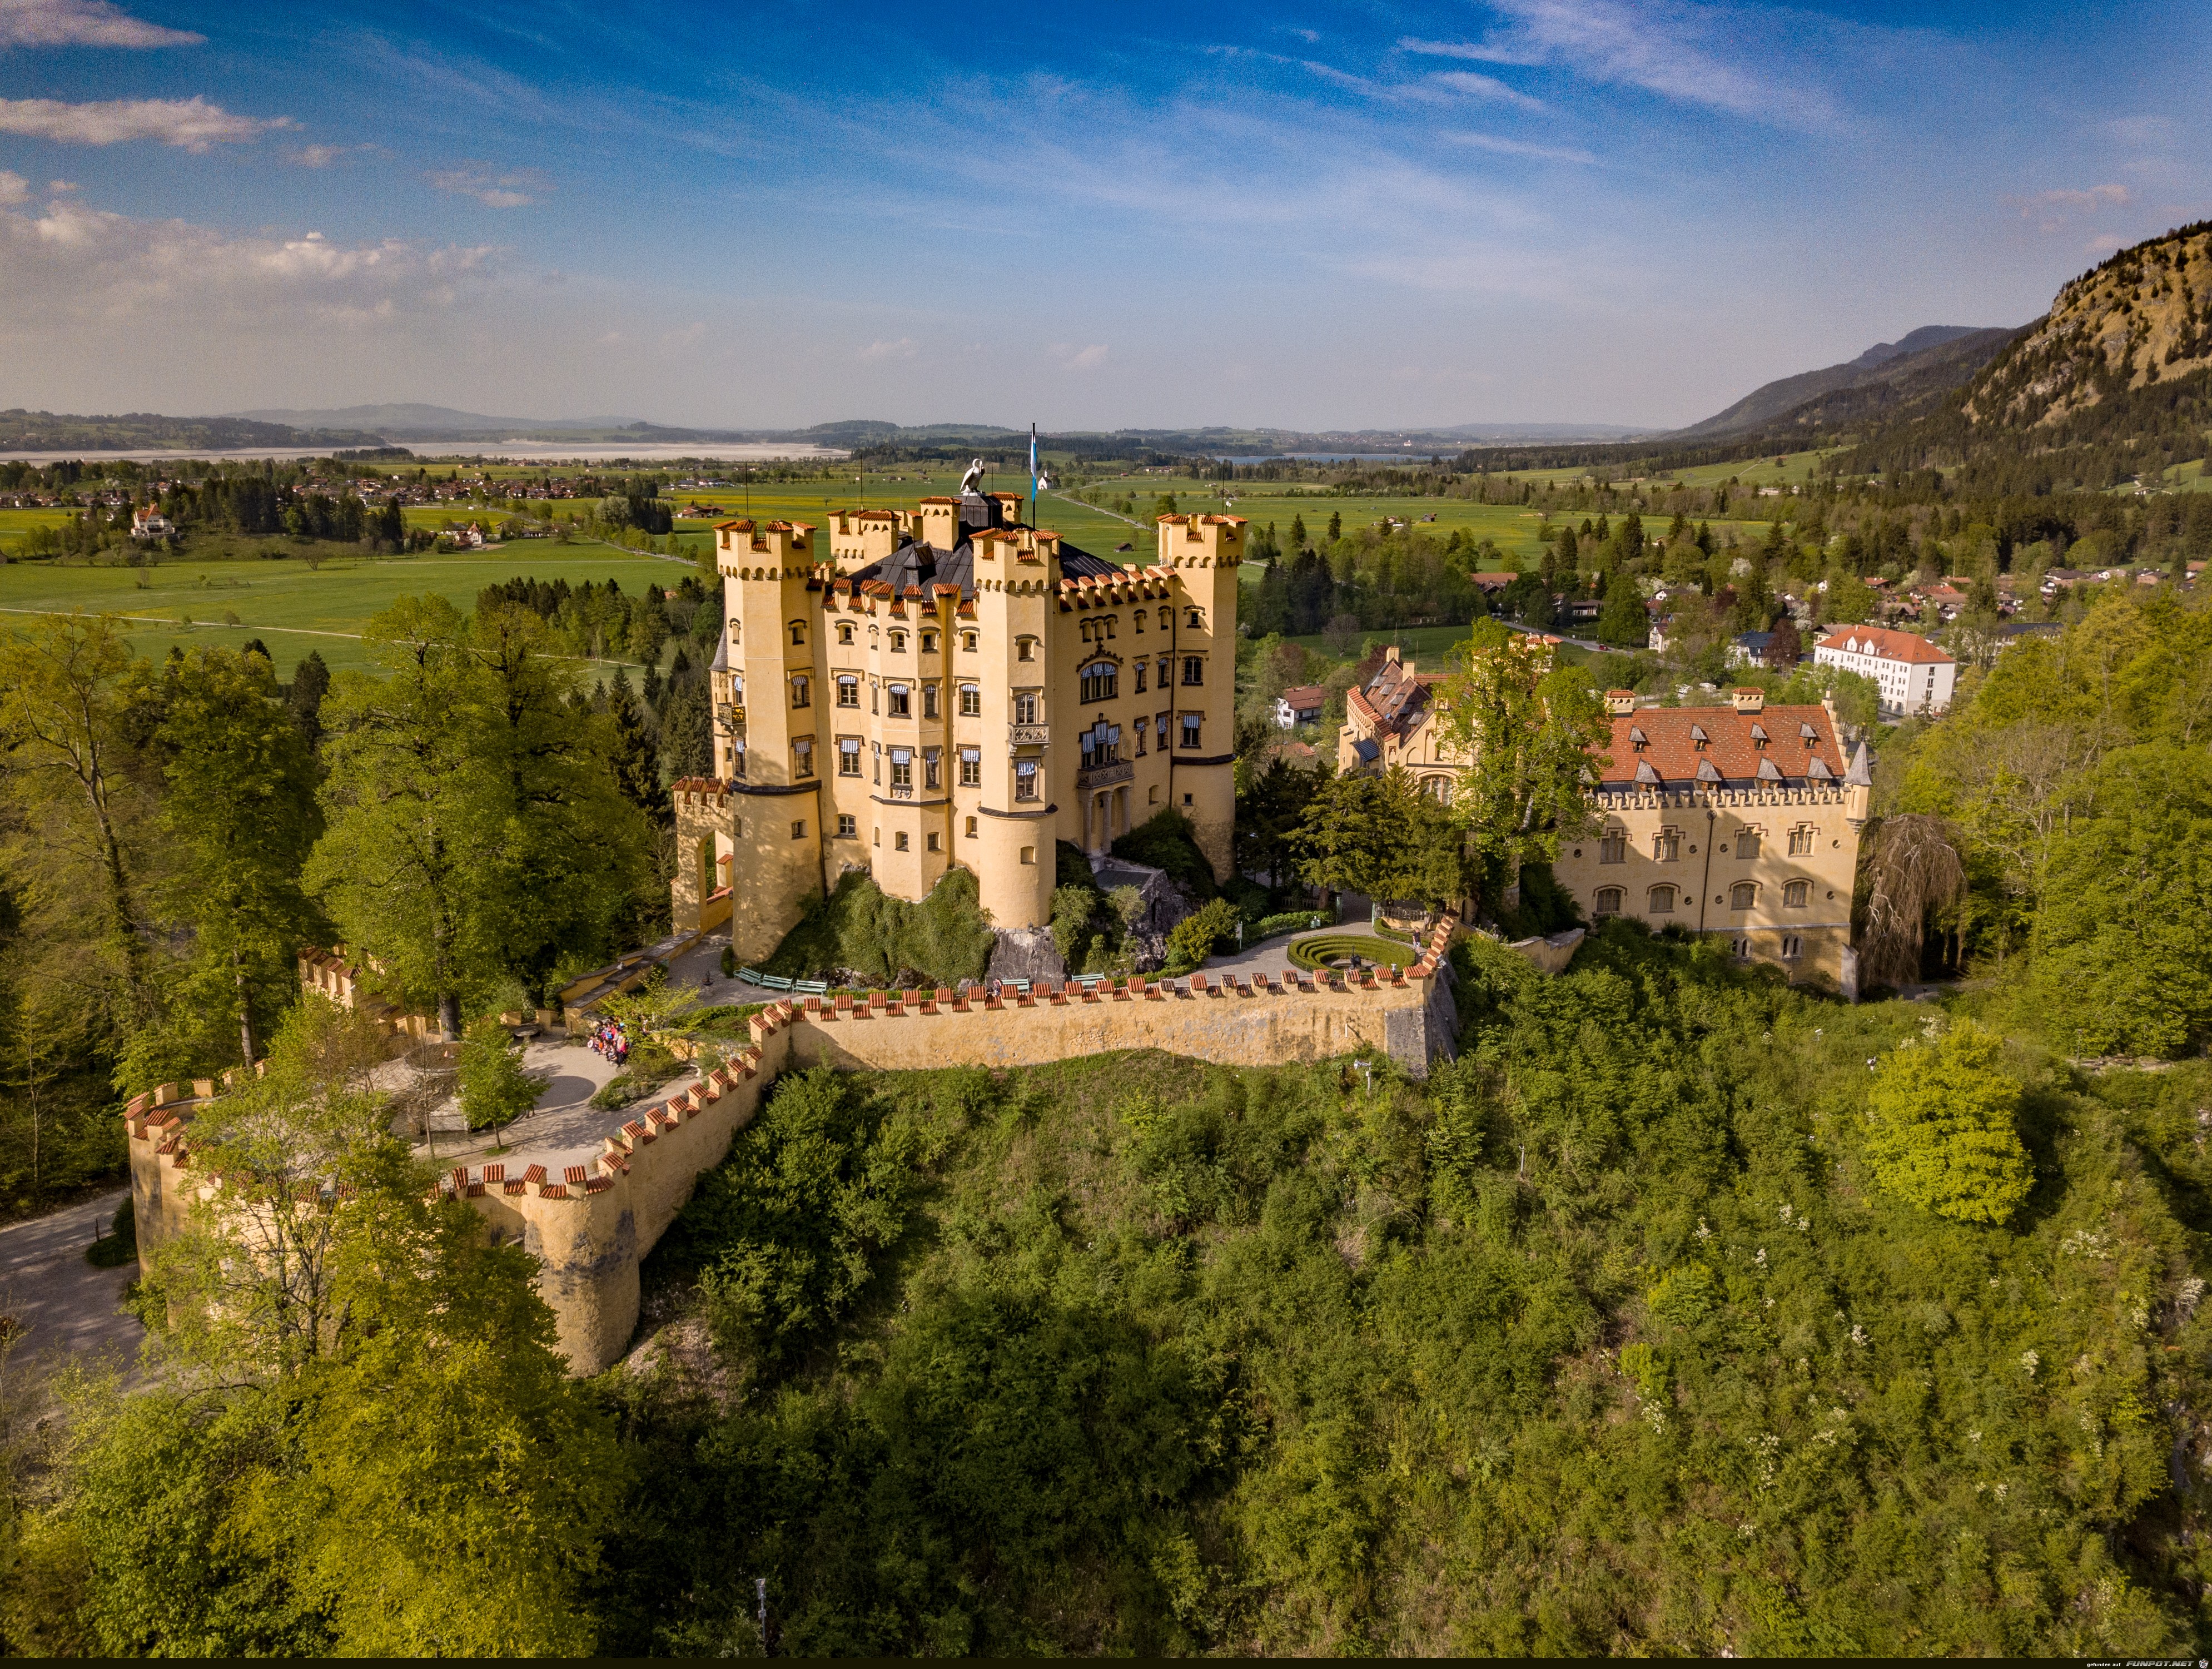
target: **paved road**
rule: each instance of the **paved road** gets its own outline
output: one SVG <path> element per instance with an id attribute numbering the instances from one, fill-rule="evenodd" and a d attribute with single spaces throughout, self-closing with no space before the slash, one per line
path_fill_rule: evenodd
<path id="1" fill-rule="evenodd" d="M 87 1359 L 97 1351 L 111 1350 L 125 1363 L 133 1360 L 144 1331 L 137 1319 L 118 1307 L 122 1290 L 137 1273 L 135 1263 L 112 1269 L 94 1269 L 82 1255 L 99 1227 L 105 1227 L 129 1192 L 125 1187 L 40 1217 L 0 1227 L 0 1313 L 10 1314 L 25 1331 L 16 1362 L 38 1377 L 64 1361 Z"/>

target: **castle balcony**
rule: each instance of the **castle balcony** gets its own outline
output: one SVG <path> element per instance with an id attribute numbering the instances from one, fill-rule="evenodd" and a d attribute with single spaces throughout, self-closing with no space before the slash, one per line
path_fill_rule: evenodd
<path id="1" fill-rule="evenodd" d="M 1048 743 L 1050 738 L 1049 726 L 1042 725 L 1009 724 L 1009 742 L 1011 746 L 1041 745 Z"/>
<path id="2" fill-rule="evenodd" d="M 1078 771 L 1076 782 L 1079 789 L 1104 787 L 1131 781 L 1133 777 L 1133 761 L 1124 760 Z"/>

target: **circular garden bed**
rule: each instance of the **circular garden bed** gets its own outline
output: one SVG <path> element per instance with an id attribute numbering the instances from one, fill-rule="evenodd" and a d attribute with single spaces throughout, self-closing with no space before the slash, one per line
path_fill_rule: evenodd
<path id="1" fill-rule="evenodd" d="M 1325 968 L 1347 968 L 1355 956 L 1368 965 L 1409 966 L 1419 959 L 1413 948 L 1366 933 L 1322 933 L 1294 941 L 1287 951 L 1290 961 L 1308 972 Z"/>

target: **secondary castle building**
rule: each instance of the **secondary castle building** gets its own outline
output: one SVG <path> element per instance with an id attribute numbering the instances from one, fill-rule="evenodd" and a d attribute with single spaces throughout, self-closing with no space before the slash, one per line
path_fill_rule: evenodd
<path id="1" fill-rule="evenodd" d="M 921 500 L 917 509 L 838 513 L 823 527 L 735 520 L 714 529 L 726 618 L 712 672 L 715 776 L 676 784 L 679 863 L 672 891 L 678 929 L 728 922 L 739 959 L 763 959 L 799 918 L 800 901 L 861 868 L 892 897 L 919 901 L 955 866 L 975 874 L 982 906 L 1000 930 L 1048 923 L 1058 840 L 1095 852 L 1164 807 L 1184 813 L 1218 877 L 1229 877 L 1234 812 L 1232 715 L 1237 588 L 1245 522 L 1222 515 L 1161 517 L 1158 561 L 1145 569 L 1121 567 L 1019 521 L 1019 496 L 973 493 Z"/>
<path id="2" fill-rule="evenodd" d="M 1736 958 L 1778 964 L 1794 979 L 1854 990 L 1850 922 L 1860 838 L 1870 809 L 1870 763 L 1863 746 L 1846 766 L 1832 710 L 1826 704 L 1769 707 L 1759 688 L 1736 688 L 1726 707 L 1641 709 L 1632 691 L 1607 691 L 1612 730 L 1591 801 L 1595 829 L 1562 845 L 1553 874 L 1591 922 L 1618 915 L 1724 938 Z M 1447 801 L 1462 761 L 1438 748 L 1432 684 L 1392 655 L 1364 688 L 1352 691 L 1338 750 L 1340 771 L 1406 769 L 1423 790 Z"/>

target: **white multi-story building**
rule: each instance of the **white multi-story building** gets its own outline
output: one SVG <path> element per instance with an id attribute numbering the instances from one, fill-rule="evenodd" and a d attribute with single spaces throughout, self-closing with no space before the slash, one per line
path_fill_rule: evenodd
<path id="1" fill-rule="evenodd" d="M 1887 628 L 1857 624 L 1838 627 L 1814 648 L 1814 664 L 1832 667 L 1874 679 L 1879 686 L 1881 705 L 1886 715 L 1938 714 L 1947 710 L 1952 700 L 1957 668 L 1953 657 L 1928 639 L 1919 635 Z"/>

